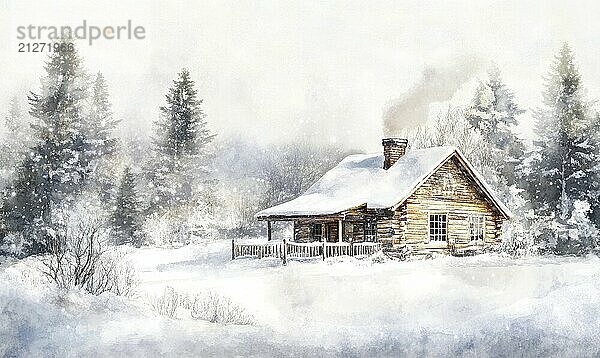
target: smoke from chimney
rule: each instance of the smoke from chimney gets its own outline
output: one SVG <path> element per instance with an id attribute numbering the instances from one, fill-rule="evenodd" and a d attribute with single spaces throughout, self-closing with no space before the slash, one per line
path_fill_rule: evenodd
<path id="1" fill-rule="evenodd" d="M 384 110 L 383 118 L 384 132 L 386 136 L 398 135 L 402 129 L 413 128 L 426 123 L 428 116 L 429 105 L 432 103 L 450 100 L 454 94 L 461 86 L 472 78 L 482 66 L 482 62 L 479 58 L 472 56 L 459 56 L 440 66 L 428 66 L 423 72 L 418 82 L 404 95 L 397 99 L 390 101 Z"/>

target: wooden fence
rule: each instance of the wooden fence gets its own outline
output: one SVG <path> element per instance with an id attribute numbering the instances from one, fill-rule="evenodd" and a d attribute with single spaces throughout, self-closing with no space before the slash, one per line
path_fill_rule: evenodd
<path id="1" fill-rule="evenodd" d="M 232 240 L 232 259 L 243 257 L 253 257 L 262 258 L 266 257 L 283 258 L 284 255 L 283 250 L 284 247 L 282 242 L 271 242 L 258 244 L 246 243 L 237 243 Z"/>
<path id="2" fill-rule="evenodd" d="M 323 254 L 323 245 L 320 243 L 302 243 L 288 242 L 284 240 L 286 251 L 286 256 L 289 258 L 308 258 L 321 257 Z"/>
<path id="3" fill-rule="evenodd" d="M 237 258 L 248 257 L 260 258 L 269 257 L 282 259 L 284 264 L 290 259 L 323 258 L 342 256 L 369 256 L 381 251 L 382 247 L 380 243 L 367 242 L 359 243 L 324 243 L 320 242 L 306 243 L 288 242 L 287 240 L 279 241 L 272 241 L 265 243 L 239 243 L 232 239 L 232 260 Z"/>
<path id="4" fill-rule="evenodd" d="M 365 243 L 356 243 L 351 246 L 352 248 L 352 256 L 369 256 L 374 254 L 382 250 L 382 245 L 379 243 L 367 242 L 363 242 Z"/>

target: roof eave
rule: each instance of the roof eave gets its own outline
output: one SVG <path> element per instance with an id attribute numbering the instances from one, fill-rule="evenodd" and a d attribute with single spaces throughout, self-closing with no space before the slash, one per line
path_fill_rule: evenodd
<path id="1" fill-rule="evenodd" d="M 270 214 L 262 215 L 259 213 L 255 215 L 255 218 L 260 221 L 273 220 L 277 220 L 282 221 L 287 220 L 291 220 L 303 218 L 314 218 L 327 217 L 334 218 L 343 217 L 345 212 L 356 209 L 367 208 L 367 203 L 361 203 L 363 204 L 353 206 L 346 209 L 340 211 L 330 212 L 317 213 L 305 214 L 288 214 L 290 215 L 282 214 Z"/>

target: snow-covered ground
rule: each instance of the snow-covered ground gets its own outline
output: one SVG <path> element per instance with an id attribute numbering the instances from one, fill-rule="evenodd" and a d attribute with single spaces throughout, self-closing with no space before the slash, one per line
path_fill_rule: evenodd
<path id="1" fill-rule="evenodd" d="M 151 248 L 131 249 L 130 257 L 139 271 L 140 283 L 137 296 L 129 299 L 105 295 L 98 297 L 77 293 L 62 296 L 40 284 L 35 274 L 23 275 L 27 263 L 3 264 L 0 276 L 0 355 L 33 356 L 127 355 L 132 356 L 390 356 L 406 355 L 449 356 L 592 356 L 600 354 L 600 259 L 592 256 L 584 258 L 537 257 L 518 259 L 489 255 L 463 258 L 443 257 L 425 261 L 377 263 L 373 260 L 342 259 L 310 262 L 292 262 L 285 267 L 276 259 L 230 261 L 230 243 L 225 241 L 191 245 L 176 249 Z M 243 307 L 256 318 L 254 326 L 225 325 L 186 318 L 172 319 L 156 315 L 147 303 L 168 286 L 190 295 L 208 291 L 217 292 Z"/>

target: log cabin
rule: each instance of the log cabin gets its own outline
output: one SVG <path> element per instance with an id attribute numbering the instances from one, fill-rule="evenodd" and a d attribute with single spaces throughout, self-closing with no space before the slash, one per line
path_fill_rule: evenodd
<path id="1" fill-rule="evenodd" d="M 454 254 L 462 250 L 482 249 L 500 243 L 503 223 L 510 218 L 510 212 L 494 193 L 484 179 L 455 147 L 434 147 L 407 151 L 408 140 L 400 138 L 387 138 L 382 141 L 383 153 L 350 155 L 326 173 L 303 194 L 292 200 L 258 212 L 256 217 L 267 222 L 269 240 L 271 240 L 271 221 L 288 221 L 293 223 L 293 241 L 301 243 L 316 242 L 348 243 L 377 242 L 389 247 L 407 247 L 414 253 L 436 252 Z"/>

